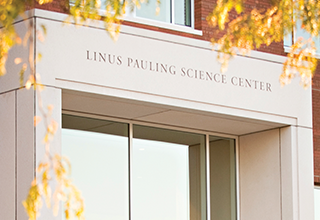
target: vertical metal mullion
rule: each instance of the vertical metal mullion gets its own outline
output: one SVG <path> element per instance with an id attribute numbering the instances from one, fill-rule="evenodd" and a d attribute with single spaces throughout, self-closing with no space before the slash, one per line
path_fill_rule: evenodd
<path id="1" fill-rule="evenodd" d="M 137 17 L 136 14 L 137 10 L 136 7 L 134 7 L 132 13 L 133 17 L 136 18 Z M 130 18 L 131 17 L 131 13 L 129 13 Z M 128 13 L 125 14 L 128 15 Z M 126 9 L 126 11 L 127 11 L 127 10 Z M 128 9 L 128 11 L 129 11 L 129 10 Z"/>
<path id="2" fill-rule="evenodd" d="M 132 153 L 133 135 L 133 124 L 131 123 L 129 123 L 129 138 L 128 161 L 128 179 L 129 185 L 128 190 L 129 196 L 128 194 L 129 202 L 129 210 L 128 212 L 129 216 L 129 220 L 133 219 L 132 218 L 131 213 L 132 202 L 131 200 L 132 185 L 131 176 L 132 171 L 131 160 Z"/>
<path id="3" fill-rule="evenodd" d="M 236 215 L 238 220 L 240 219 L 240 182 L 239 177 L 240 169 L 239 171 L 240 157 L 240 150 L 239 152 L 240 140 L 238 136 L 236 139 L 235 137 L 235 145 L 236 157 L 235 161 L 236 169 L 236 202 Z"/>
<path id="4" fill-rule="evenodd" d="M 195 9 L 194 0 L 190 0 L 190 27 L 195 28 L 195 23 L 194 25 L 195 21 L 194 23 L 195 19 L 194 12 Z"/>
<path id="5" fill-rule="evenodd" d="M 15 163 L 15 184 L 14 182 L 15 188 L 15 203 L 14 201 L 15 209 L 15 220 L 17 220 L 18 216 L 17 218 L 18 209 L 17 211 L 18 206 L 17 202 L 18 198 L 17 192 L 18 186 L 18 160 L 17 162 L 18 156 L 18 127 L 17 129 L 18 123 L 17 124 L 18 118 L 18 112 L 17 107 L 18 103 L 17 96 L 18 98 L 17 90 L 14 91 L 15 97 L 15 106 L 14 104 L 15 112 L 15 126 L 14 124 L 15 132 L 15 151 L 14 149 L 15 155 L 14 161 Z"/>
<path id="6" fill-rule="evenodd" d="M 171 18 L 171 23 L 174 24 L 175 24 L 174 15 L 174 0 L 170 0 L 171 8 L 171 16 L 170 14 Z"/>
<path id="7" fill-rule="evenodd" d="M 230 148 L 233 150 L 230 150 L 230 180 L 231 192 L 230 196 L 231 204 L 231 213 L 235 213 L 231 217 L 232 220 L 236 220 L 237 218 L 237 203 L 238 205 L 237 198 L 237 169 L 236 161 L 237 156 L 236 145 L 236 140 L 234 140 L 234 141 L 230 143 Z M 235 203 L 235 204 L 232 203 L 236 202 Z"/>
<path id="8" fill-rule="evenodd" d="M 210 220 L 211 218 L 211 211 L 210 194 L 210 148 L 209 136 L 210 135 L 206 134 L 206 177 L 207 199 L 207 220 Z"/>

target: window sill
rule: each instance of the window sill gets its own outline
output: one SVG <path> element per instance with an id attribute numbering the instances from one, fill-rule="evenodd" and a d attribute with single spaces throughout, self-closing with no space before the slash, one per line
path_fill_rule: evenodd
<path id="1" fill-rule="evenodd" d="M 284 52 L 286 53 L 290 53 L 291 51 L 291 47 L 289 46 L 284 45 Z M 320 53 L 316 53 L 315 56 L 315 58 L 320 59 Z"/>
<path id="2" fill-rule="evenodd" d="M 291 50 L 290 46 L 288 46 L 284 45 L 284 52 L 286 53 L 290 53 L 291 51 Z"/>

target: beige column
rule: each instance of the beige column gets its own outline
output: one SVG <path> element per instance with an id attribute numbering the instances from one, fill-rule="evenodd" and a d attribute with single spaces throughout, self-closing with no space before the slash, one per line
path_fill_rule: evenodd
<path id="1" fill-rule="evenodd" d="M 34 105 L 35 107 L 34 98 L 35 91 L 32 88 L 28 90 L 24 89 L 17 90 L 17 135 L 17 176 L 17 220 L 28 220 L 28 217 L 22 204 L 22 201 L 26 199 L 30 186 L 35 174 L 35 150 L 34 135 L 35 133 L 34 120 L 33 120 L 35 112 Z"/>
<path id="2" fill-rule="evenodd" d="M 239 140 L 239 161 L 240 205 L 240 215 L 242 220 L 281 220 L 281 193 L 280 189 L 281 185 L 280 178 L 280 148 L 279 129 L 276 129 L 247 135 L 240 136 Z"/>
<path id="3" fill-rule="evenodd" d="M 15 178 L 16 151 L 15 153 L 16 145 L 16 139 L 15 135 L 16 123 L 16 110 L 15 106 L 16 98 L 16 91 L 12 91 L 6 93 L 0 94 L 0 199 L 0 211 L 2 219 L 15 219 L 15 211 L 16 207 L 15 204 L 16 182 Z"/>
<path id="4" fill-rule="evenodd" d="M 39 98 L 41 98 L 44 110 L 47 112 L 49 104 L 53 106 L 51 119 L 58 123 L 58 127 L 57 131 L 50 144 L 50 148 L 53 155 L 57 153 L 61 154 L 61 94 L 61 89 L 51 87 L 47 86 L 40 94 L 41 97 L 37 94 L 36 107 L 35 111 L 37 116 L 42 116 L 39 107 Z M 36 155 L 35 161 L 37 165 L 43 160 L 45 153 L 45 146 L 43 140 L 45 136 L 46 132 L 46 128 L 44 123 L 40 122 L 36 128 L 36 135 L 35 139 Z M 55 216 L 53 215 L 52 211 L 47 208 L 45 204 L 44 204 L 41 210 L 41 218 L 48 220 L 61 220 L 61 215 Z M 55 185 L 53 181 L 50 186 L 54 189 Z"/>

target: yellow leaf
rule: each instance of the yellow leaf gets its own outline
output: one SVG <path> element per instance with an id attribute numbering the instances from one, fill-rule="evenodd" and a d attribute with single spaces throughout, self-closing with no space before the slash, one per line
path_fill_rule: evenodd
<path id="1" fill-rule="evenodd" d="M 16 42 L 17 44 L 21 44 L 22 42 L 21 38 L 18 36 L 16 38 Z"/>
<path id="2" fill-rule="evenodd" d="M 34 116 L 34 126 L 38 126 L 36 125 L 42 120 L 40 116 Z"/>
<path id="3" fill-rule="evenodd" d="M 51 111 L 52 111 L 54 106 L 51 104 L 47 106 L 48 110 Z"/>
<path id="4" fill-rule="evenodd" d="M 25 85 L 26 89 L 29 90 L 30 89 L 32 84 L 30 80 L 28 80 Z"/>
<path id="5" fill-rule="evenodd" d="M 48 133 L 47 133 L 44 138 L 43 141 L 44 143 L 48 143 L 49 139 L 49 137 Z"/>
<path id="6" fill-rule="evenodd" d="M 18 64 L 22 62 L 22 59 L 20 58 L 15 58 L 14 62 L 16 63 L 14 64 Z"/>
<path id="7" fill-rule="evenodd" d="M 42 54 L 40 53 L 38 53 L 37 58 L 37 62 L 39 62 L 42 58 Z"/>
<path id="8" fill-rule="evenodd" d="M 69 210 L 67 208 L 65 211 L 65 216 L 67 220 L 70 219 L 69 212 Z"/>
<path id="9" fill-rule="evenodd" d="M 42 42 L 44 42 L 44 37 L 42 33 L 38 31 L 37 34 L 38 39 Z"/>
<path id="10" fill-rule="evenodd" d="M 46 25 L 41 24 L 41 27 L 44 34 L 45 36 L 47 34 L 47 30 L 45 26 Z"/>
<path id="11" fill-rule="evenodd" d="M 239 15 L 242 11 L 242 7 L 241 4 L 237 4 L 235 7 L 236 10 Z"/>
<path id="12" fill-rule="evenodd" d="M 159 15 L 160 11 L 160 7 L 158 6 L 156 9 L 156 15 Z"/>

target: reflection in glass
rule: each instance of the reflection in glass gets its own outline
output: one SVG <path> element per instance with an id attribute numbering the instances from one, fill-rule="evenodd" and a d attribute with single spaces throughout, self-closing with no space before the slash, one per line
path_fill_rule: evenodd
<path id="1" fill-rule="evenodd" d="M 205 140 L 204 135 L 195 134 L 142 126 L 134 126 L 132 157 L 132 220 L 139 220 L 201 220 L 206 218 L 205 172 Z"/>
<path id="2" fill-rule="evenodd" d="M 301 37 L 303 38 L 303 41 L 306 41 L 311 38 L 312 37 L 312 38 L 313 42 L 314 40 L 316 51 L 317 49 L 316 53 L 318 53 L 320 52 L 319 47 L 320 49 L 320 40 L 319 36 L 315 36 L 313 37 L 311 36 L 312 35 L 305 30 L 300 27 L 303 26 L 301 20 L 297 20 L 297 22 L 295 30 L 295 41 L 296 43 L 300 36 Z"/>
<path id="3" fill-rule="evenodd" d="M 160 10 L 158 14 L 156 14 L 157 2 L 157 0 L 149 0 L 148 2 L 144 3 L 141 4 L 141 7 L 136 9 L 136 16 L 139 17 L 155 20 L 164 22 L 169 23 L 174 23 L 179 25 L 190 26 L 191 26 L 191 0 L 161 0 L 160 3 Z M 173 9 L 172 7 L 173 4 Z"/>
<path id="4" fill-rule="evenodd" d="M 128 140 L 128 126 L 125 124 L 106 121 L 73 116 L 67 115 L 63 115 L 62 144 L 62 154 L 68 157 L 72 165 L 72 178 L 75 184 L 81 191 L 85 201 L 85 217 L 89 220 L 103 220 L 107 219 L 118 220 L 128 220 Z"/>
<path id="5" fill-rule="evenodd" d="M 89 220 L 100 220 L 104 219 L 121 220 L 128 220 L 131 214 L 131 220 L 206 220 L 206 168 L 205 135 L 137 125 L 133 125 L 133 136 L 131 150 L 129 159 L 129 137 L 127 124 L 109 121 L 69 115 L 62 115 L 62 153 L 68 157 L 72 165 L 72 177 L 76 185 L 82 192 L 86 205 L 85 217 Z M 211 220 L 236 220 L 236 185 L 235 140 L 213 136 L 209 136 L 208 174 L 210 174 L 210 204 Z M 129 186 L 129 175 L 131 187 Z"/>
<path id="6" fill-rule="evenodd" d="M 235 154 L 235 143 L 233 139 L 227 139 L 219 137 L 210 136 L 209 138 L 210 146 L 209 150 L 210 164 L 210 182 L 211 220 L 236 220 L 236 177 Z"/>
<path id="7" fill-rule="evenodd" d="M 158 14 L 156 14 L 157 2 L 157 0 L 148 0 L 150 1 L 141 4 L 141 7 L 136 9 L 136 16 L 139 17 L 146 18 L 159 21 L 168 22 L 166 23 L 171 23 L 171 4 L 170 0 L 161 0 L 160 6 L 160 10 Z"/>
<path id="8" fill-rule="evenodd" d="M 187 26 L 191 26 L 191 1 L 189 0 L 174 0 L 174 20 L 175 24 L 183 25 Z"/>

